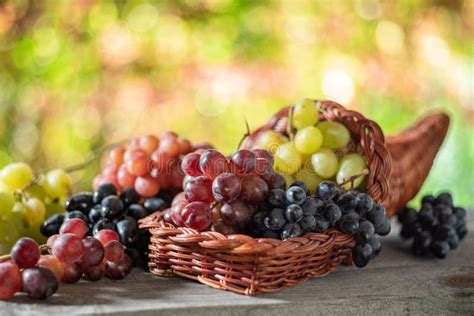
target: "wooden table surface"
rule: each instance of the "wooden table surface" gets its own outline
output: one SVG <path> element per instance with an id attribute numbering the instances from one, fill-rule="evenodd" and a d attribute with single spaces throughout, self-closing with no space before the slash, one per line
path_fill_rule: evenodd
<path id="1" fill-rule="evenodd" d="M 304 283 L 276 293 L 250 297 L 213 289 L 195 282 L 179 278 L 162 278 L 137 270 L 124 280 L 120 281 L 102 280 L 95 283 L 83 282 L 73 285 L 61 285 L 58 293 L 46 301 L 33 301 L 22 295 L 18 295 L 9 302 L 0 302 L 0 315 L 26 315 L 30 314 L 49 315 L 97 314 L 128 315 L 272 315 L 361 314 L 371 313 L 396 314 L 427 314 L 432 315 L 459 314 L 474 315 L 474 214 L 470 213 L 469 226 L 470 233 L 457 249 L 445 260 L 415 257 L 409 253 L 409 243 L 402 242 L 398 235 L 398 224 L 392 224 L 392 235 L 382 239 L 382 253 L 364 269 L 353 267 L 340 267 L 328 276 L 311 280 Z"/>

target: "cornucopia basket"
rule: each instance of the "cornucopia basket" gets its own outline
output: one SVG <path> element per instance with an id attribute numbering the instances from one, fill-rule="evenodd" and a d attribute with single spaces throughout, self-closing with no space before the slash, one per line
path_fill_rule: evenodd
<path id="1" fill-rule="evenodd" d="M 327 275 L 343 262 L 352 263 L 352 252 L 355 242 L 352 237 L 335 229 L 331 229 L 323 233 L 308 233 L 303 236 L 281 240 L 262 238 L 255 238 L 245 235 L 225 235 L 215 232 L 199 232 L 193 229 L 175 226 L 162 220 L 161 213 L 157 212 L 141 220 L 140 228 L 150 230 L 151 240 L 149 248 L 149 267 L 151 272 L 159 276 L 176 275 L 195 280 L 213 287 L 247 295 L 277 291 L 311 278 Z M 379 126 L 359 113 L 346 109 L 333 101 L 315 101 L 320 109 L 320 120 L 338 121 L 348 128 L 356 145 L 356 150 L 364 156 L 368 162 L 369 173 L 366 186 L 367 192 L 378 202 L 383 204 L 389 217 L 393 216 L 397 211 L 417 194 L 430 170 L 434 159 L 445 137 L 449 124 L 448 116 L 441 113 L 431 115 L 396 136 L 385 138 Z M 273 116 L 268 123 L 254 131 L 246 140 L 244 147 L 251 148 L 259 134 L 270 129 L 284 134 L 287 129 L 289 108 L 284 108 Z"/>

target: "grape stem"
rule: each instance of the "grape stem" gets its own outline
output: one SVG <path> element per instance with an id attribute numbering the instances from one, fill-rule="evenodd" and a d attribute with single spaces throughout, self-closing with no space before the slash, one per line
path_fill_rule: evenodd
<path id="1" fill-rule="evenodd" d="M 251 132 L 250 133 L 250 128 L 247 120 L 245 116 L 244 119 L 246 127 L 246 132 L 239 141 L 237 147 L 237 152 L 240 149 L 245 139 L 250 136 Z"/>
<path id="2" fill-rule="evenodd" d="M 351 189 L 354 188 L 354 181 L 363 176 L 365 176 L 369 174 L 369 170 L 368 169 L 364 169 L 362 172 L 357 174 L 353 175 L 346 179 L 345 177 L 344 180 L 344 181 L 339 184 L 339 187 L 343 187 L 345 184 L 350 183 L 351 183 Z"/>
<path id="3" fill-rule="evenodd" d="M 8 255 L 4 255 L 0 256 L 0 263 L 4 262 L 9 261 L 12 259 L 12 255 L 10 254 L 6 254 Z M 44 253 L 48 251 L 49 249 L 48 245 L 46 244 L 44 244 L 39 246 L 41 254 L 42 253 Z"/>

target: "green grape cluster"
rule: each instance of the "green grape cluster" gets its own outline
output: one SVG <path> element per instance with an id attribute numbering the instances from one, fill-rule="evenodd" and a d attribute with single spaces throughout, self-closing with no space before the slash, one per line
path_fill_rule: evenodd
<path id="1" fill-rule="evenodd" d="M 289 185 L 295 180 L 304 182 L 310 190 L 314 191 L 320 182 L 326 180 L 332 180 L 341 185 L 346 190 L 359 187 L 363 184 L 367 167 L 367 162 L 363 156 L 354 152 L 340 154 L 342 149 L 347 147 L 351 141 L 351 135 L 348 129 L 341 123 L 332 121 L 319 121 L 319 113 L 315 101 L 308 99 L 303 99 L 293 106 L 291 118 L 292 127 L 297 130 L 292 140 L 276 131 L 270 130 L 263 132 L 258 138 L 255 144 L 255 148 L 266 149 L 274 155 L 274 168 L 283 175 Z M 352 178 L 356 179 L 348 182 Z"/>
<path id="2" fill-rule="evenodd" d="M 3 169 L 0 169 L 0 255 L 9 253 L 11 248 L 20 237 L 30 237 L 41 243 L 46 241 L 40 232 L 40 227 L 44 220 L 53 214 L 65 212 L 63 205 L 67 197 L 71 190 L 71 180 L 69 175 L 62 169 L 57 169 L 50 171 L 43 175 L 35 175 L 32 169 L 28 164 L 21 162 L 17 162 L 6 165 Z"/>

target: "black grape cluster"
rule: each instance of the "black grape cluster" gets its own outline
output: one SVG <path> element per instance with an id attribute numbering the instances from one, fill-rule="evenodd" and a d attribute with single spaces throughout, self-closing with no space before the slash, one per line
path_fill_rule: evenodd
<path id="1" fill-rule="evenodd" d="M 414 208 L 406 207 L 398 213 L 398 219 L 402 225 L 400 233 L 401 237 L 405 239 L 409 239 L 413 238 L 412 251 L 415 255 L 433 255 L 439 258 L 444 258 L 448 255 L 449 251 L 457 248 L 460 241 L 467 235 L 466 211 L 464 208 L 454 206 L 452 197 L 450 193 L 442 193 L 436 197 L 429 195 L 423 197 L 421 209 L 417 212 Z"/>
<path id="2" fill-rule="evenodd" d="M 380 252 L 381 246 L 380 242 L 375 238 L 375 234 L 383 236 L 388 235 L 391 229 L 390 222 L 386 215 L 385 210 L 382 206 L 374 202 L 368 194 L 357 191 L 343 191 L 333 182 L 327 181 L 321 182 L 318 186 L 316 195 L 312 196 L 303 182 L 295 181 L 286 192 L 280 189 L 271 190 L 265 203 L 260 206 L 261 212 L 255 214 L 253 220 L 253 230 L 256 236 L 270 238 L 284 239 L 301 236 L 306 233 L 313 232 L 322 233 L 331 228 L 335 228 L 354 237 L 356 244 L 353 250 L 353 260 L 356 266 L 363 267 Z"/>
<path id="3" fill-rule="evenodd" d="M 58 233 L 63 222 L 73 218 L 79 218 L 88 224 L 89 228 L 88 235 L 93 236 L 100 230 L 107 229 L 117 232 L 120 238 L 121 243 L 126 247 L 125 251 L 132 259 L 134 266 L 138 266 L 145 267 L 149 241 L 150 237 L 148 231 L 139 230 L 137 221 L 156 211 L 161 211 L 169 207 L 172 195 L 165 191 L 160 192 L 157 197 L 148 198 L 143 200 L 133 188 L 125 189 L 120 194 L 114 185 L 106 183 L 100 186 L 96 192 L 85 192 L 79 193 L 70 198 L 66 203 L 66 208 L 67 214 L 56 214 L 47 219 L 41 227 L 41 233 L 48 237 Z"/>

